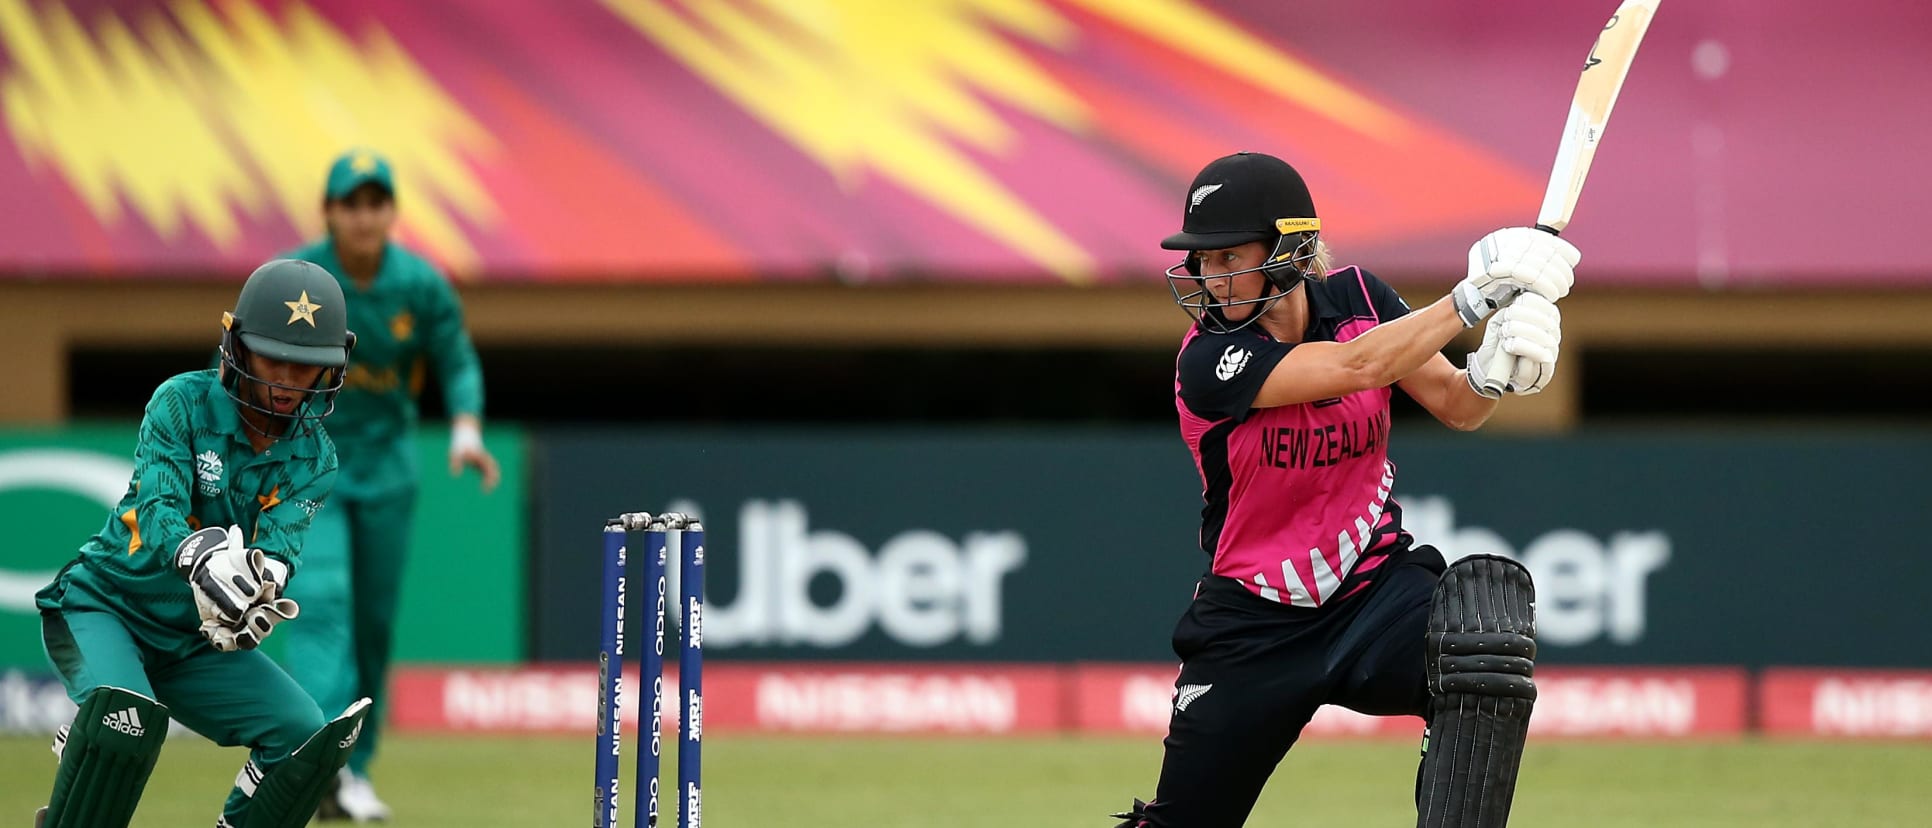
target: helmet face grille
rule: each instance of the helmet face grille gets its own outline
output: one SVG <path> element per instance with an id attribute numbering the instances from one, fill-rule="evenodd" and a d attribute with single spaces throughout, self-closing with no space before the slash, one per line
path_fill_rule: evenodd
<path id="1" fill-rule="evenodd" d="M 278 439 L 305 434 L 333 411 L 336 399 L 344 384 L 346 371 L 342 368 L 324 367 L 313 387 L 302 387 L 276 383 L 256 375 L 248 369 L 250 351 L 233 330 L 225 331 L 220 351 L 222 365 L 220 374 L 223 388 L 232 401 L 245 410 L 242 420 L 248 429 L 264 437 Z M 303 400 L 291 413 L 282 413 L 256 400 L 257 389 L 303 393 Z M 272 428 L 264 429 L 244 414 L 250 411 L 265 417 Z"/>
<path id="2" fill-rule="evenodd" d="M 1270 310 L 1276 302 L 1293 291 L 1306 278 L 1318 255 L 1318 232 L 1286 234 L 1275 241 L 1272 254 L 1260 266 L 1208 276 L 1202 276 L 1192 250 L 1183 261 L 1166 269 L 1165 274 L 1175 302 L 1204 329 L 1213 333 L 1233 333 L 1253 324 Z M 1208 280 L 1231 278 L 1257 272 L 1265 276 L 1265 285 L 1261 295 L 1252 299 L 1219 301 L 1207 287 Z M 1260 305 L 1239 322 L 1229 321 L 1223 311 L 1226 307 Z"/>

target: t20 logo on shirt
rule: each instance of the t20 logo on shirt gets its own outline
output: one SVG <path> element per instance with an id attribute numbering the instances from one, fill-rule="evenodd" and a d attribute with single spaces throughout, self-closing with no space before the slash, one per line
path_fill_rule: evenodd
<path id="1" fill-rule="evenodd" d="M 212 450 L 207 450 L 196 456 L 196 475 L 199 481 L 199 488 L 203 494 L 211 496 L 218 495 L 221 491 L 220 482 L 225 468 L 220 456 Z"/>
<path id="2" fill-rule="evenodd" d="M 1217 364 L 1215 373 L 1218 379 L 1225 381 L 1230 380 L 1240 373 L 1248 362 L 1251 356 L 1251 352 L 1236 346 L 1229 346 L 1224 352 Z"/>

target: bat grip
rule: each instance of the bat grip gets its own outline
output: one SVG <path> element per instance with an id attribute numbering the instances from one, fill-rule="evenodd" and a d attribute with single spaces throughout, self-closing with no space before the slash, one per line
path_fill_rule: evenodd
<path id="1" fill-rule="evenodd" d="M 1492 399 L 1500 398 L 1507 388 L 1507 383 L 1514 373 L 1516 356 L 1499 350 L 1495 353 L 1484 367 L 1484 388 Z"/>
<path id="2" fill-rule="evenodd" d="M 1533 226 L 1539 230 L 1546 232 L 1554 236 L 1560 236 L 1560 230 L 1544 224 L 1539 223 Z"/>

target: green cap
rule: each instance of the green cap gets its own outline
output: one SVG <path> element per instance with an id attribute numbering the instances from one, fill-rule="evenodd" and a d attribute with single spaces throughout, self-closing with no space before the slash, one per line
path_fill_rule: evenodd
<path id="1" fill-rule="evenodd" d="M 302 364 L 338 367 L 345 365 L 349 336 L 344 295 L 336 278 L 320 266 L 301 260 L 279 259 L 267 262 L 254 271 L 243 286 L 234 311 L 224 316 L 224 324 L 249 350 L 273 359 Z"/>
<path id="2" fill-rule="evenodd" d="M 333 162 L 329 171 L 324 197 L 331 201 L 342 199 L 364 184 L 375 183 L 393 197 L 395 190 L 390 166 L 385 158 L 371 150 L 358 148 L 344 153 Z"/>

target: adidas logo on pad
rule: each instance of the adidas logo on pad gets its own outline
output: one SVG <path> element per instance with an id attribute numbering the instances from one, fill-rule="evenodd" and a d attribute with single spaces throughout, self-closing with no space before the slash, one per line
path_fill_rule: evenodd
<path id="1" fill-rule="evenodd" d="M 131 707 L 114 713 L 110 713 L 102 718 L 102 725 L 130 736 L 139 737 L 145 733 L 145 728 L 140 719 L 136 708 Z"/>

